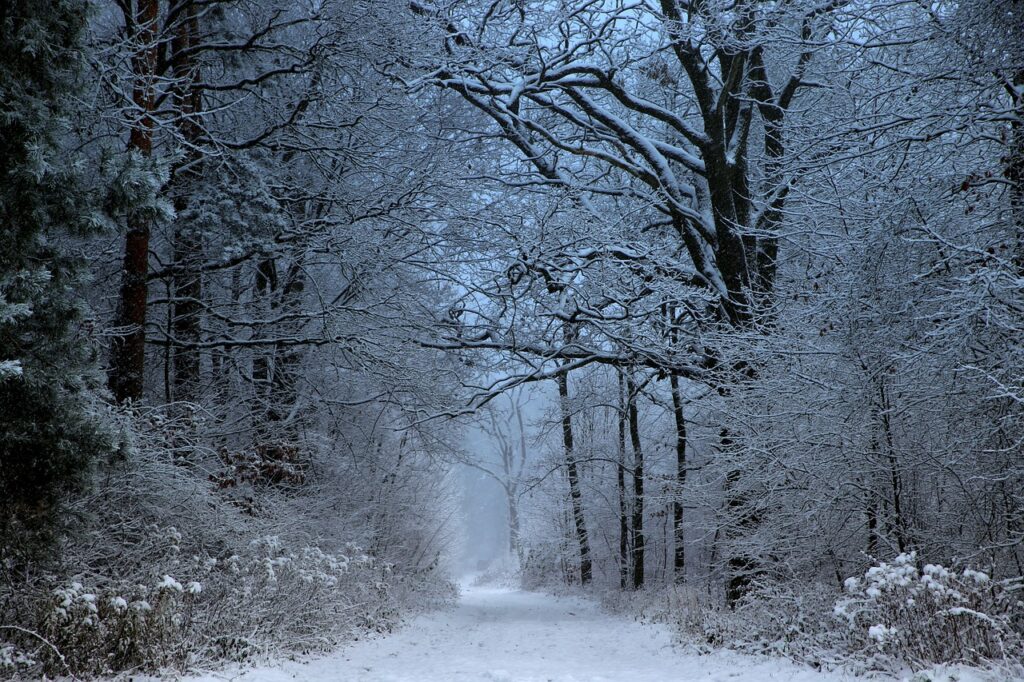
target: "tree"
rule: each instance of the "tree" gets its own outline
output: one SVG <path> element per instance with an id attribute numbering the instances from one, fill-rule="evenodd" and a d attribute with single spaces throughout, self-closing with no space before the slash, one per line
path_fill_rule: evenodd
<path id="1" fill-rule="evenodd" d="M 109 372 L 109 384 L 118 402 L 143 399 L 147 369 L 146 348 L 154 343 L 153 329 L 162 329 L 156 341 L 166 346 L 168 363 L 166 393 L 190 402 L 201 398 L 203 323 L 209 304 L 203 290 L 203 276 L 211 269 L 206 249 L 211 211 L 199 196 L 226 181 L 203 169 L 209 157 L 233 161 L 255 152 L 281 148 L 281 137 L 296 128 L 317 94 L 317 77 L 330 30 L 330 3 L 312 9 L 292 3 L 265 3 L 242 0 L 137 0 L 123 3 L 104 17 L 99 30 L 114 47 L 108 50 L 103 75 L 106 94 L 113 98 L 120 129 L 113 134 L 126 137 L 133 175 L 158 172 L 159 182 L 149 182 L 151 192 L 169 199 L 177 215 L 133 210 L 127 212 L 122 284 L 116 309 Z M 167 283 L 167 324 L 153 314 L 149 284 L 162 279 Z M 168 265 L 153 272 L 149 262 L 155 255 Z M 167 236 L 153 230 L 162 224 L 170 228 Z M 131 83 L 130 92 L 123 92 L 123 82 Z M 283 153 L 294 157 L 296 148 Z"/>
<path id="2" fill-rule="evenodd" d="M 657 9 L 647 5 L 597 5 L 565 1 L 523 10 L 502 3 L 476 15 L 474 5 L 452 5 L 430 10 L 414 4 L 415 11 L 437 18 L 452 58 L 424 75 L 421 80 L 456 92 L 494 121 L 501 137 L 516 147 L 531 168 L 509 175 L 508 181 L 568 189 L 597 216 L 602 202 L 637 203 L 651 224 L 671 229 L 686 249 L 679 276 L 711 292 L 718 318 L 737 325 L 756 318 L 757 298 L 771 292 L 778 249 L 777 233 L 792 183 L 785 140 L 788 112 L 798 92 L 812 84 L 806 74 L 822 39 L 826 41 L 837 2 L 807 8 L 791 5 L 692 3 L 664 0 Z"/>
<path id="3" fill-rule="evenodd" d="M 529 459 L 529 441 L 524 410 L 531 396 L 522 389 L 511 391 L 501 398 L 481 408 L 479 427 L 488 438 L 496 451 L 461 453 L 453 447 L 462 463 L 485 474 L 500 486 L 505 497 L 509 555 L 522 564 L 525 558 L 525 547 L 522 535 L 522 491 L 527 463 Z M 497 455 L 496 462 L 493 454 Z"/>
<path id="4" fill-rule="evenodd" d="M 632 589 L 641 589 L 645 581 L 645 556 L 646 540 L 644 530 L 644 498 L 645 464 L 640 435 L 637 403 L 639 398 L 639 387 L 631 375 L 626 377 L 626 408 L 629 434 L 633 457 L 632 477 L 633 481 L 632 514 L 630 533 L 632 541 L 631 551 L 632 567 Z"/>
<path id="5" fill-rule="evenodd" d="M 616 487 L 618 507 L 618 558 L 620 582 L 620 589 L 625 590 L 628 584 L 631 567 L 629 561 L 630 529 L 629 525 L 628 504 L 625 481 L 626 469 L 626 446 L 627 402 L 625 376 L 620 369 L 616 372 L 617 380 L 617 394 L 616 417 L 617 433 L 616 446 Z"/>
<path id="6" fill-rule="evenodd" d="M 816 54 L 833 40 L 832 29 L 841 1 L 816 5 L 663 1 L 659 4 L 596 4 L 568 1 L 523 7 L 498 2 L 485 10 L 474 4 L 411 5 L 414 13 L 432 19 L 448 51 L 443 62 L 427 65 L 418 81 L 455 92 L 492 121 L 496 136 L 519 151 L 521 165 L 501 164 L 496 179 L 508 188 L 542 188 L 562 193 L 584 219 L 594 224 L 583 244 L 538 253 L 521 249 L 512 284 L 536 277 L 553 296 L 552 313 L 584 330 L 567 344 L 552 336 L 541 342 L 519 333 L 497 333 L 494 313 L 483 313 L 487 328 L 446 340 L 449 347 L 485 347 L 579 366 L 592 362 L 647 367 L 728 390 L 727 384 L 754 376 L 753 358 L 739 358 L 719 373 L 721 348 L 693 341 L 709 329 L 758 334 L 771 320 L 779 241 L 787 201 L 804 160 L 788 148 L 791 108 L 799 93 L 814 85 L 808 74 Z M 582 274 L 602 267 L 623 272 L 638 295 L 628 298 L 583 294 Z M 661 303 L 677 316 L 661 323 L 675 330 L 656 341 L 639 327 L 655 320 Z"/>
<path id="7" fill-rule="evenodd" d="M 148 269 L 152 216 L 133 210 L 128 213 L 121 287 L 115 323 L 119 331 L 112 341 L 108 384 L 117 402 L 136 401 L 142 398 L 145 366 L 145 340 L 148 300 Z M 131 98 L 134 108 L 128 143 L 131 164 L 143 170 L 152 160 L 155 120 L 158 36 L 159 0 L 138 0 L 134 7 L 129 3 L 122 6 L 128 42 L 132 51 L 131 63 L 132 79 Z"/>
<path id="8" fill-rule="evenodd" d="M 561 372 L 557 377 L 563 450 L 564 459 L 569 487 L 573 526 L 579 552 L 580 581 L 583 586 L 589 584 L 592 579 L 592 562 L 590 541 L 582 495 L 579 467 L 575 452 L 568 378 L 568 372 Z"/>
<path id="9" fill-rule="evenodd" d="M 670 377 L 670 388 L 675 429 L 675 448 L 676 456 L 675 489 L 673 497 L 673 538 L 674 542 L 673 565 L 675 582 L 683 582 L 685 578 L 685 533 L 683 497 L 687 475 L 687 434 L 684 404 L 678 378 L 673 373 Z"/>
<path id="10" fill-rule="evenodd" d="M 0 6 L 0 170 L 0 221 L 5 227 L 5 243 L 0 252 L 0 522 L 0 547 L 20 563 L 53 539 L 60 528 L 58 514 L 63 496 L 84 486 L 92 461 L 111 447 L 102 428 L 94 394 L 97 387 L 96 350 L 87 311 L 79 295 L 84 279 L 84 258 L 73 249 L 76 242 L 97 232 L 105 223 L 93 198 L 102 188 L 88 185 L 80 158 L 68 143 L 68 119 L 73 113 L 84 61 L 83 40 L 89 4 L 76 0 L 62 0 L 52 3 L 17 0 Z"/>

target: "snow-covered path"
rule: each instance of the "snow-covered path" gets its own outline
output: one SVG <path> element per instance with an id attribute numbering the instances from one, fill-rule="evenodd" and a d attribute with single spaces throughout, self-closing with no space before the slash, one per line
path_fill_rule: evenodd
<path id="1" fill-rule="evenodd" d="M 500 588 L 476 587 L 465 589 L 456 609 L 420 617 L 393 635 L 360 641 L 329 656 L 306 663 L 283 663 L 276 666 L 191 679 L 206 682 L 229 679 L 250 682 L 284 682 L 294 680 L 317 682 L 723 682 L 773 680 L 793 682 L 831 682 L 848 678 L 838 673 L 823 674 L 779 660 L 749 657 L 727 652 L 704 656 L 686 654 L 672 647 L 668 628 L 638 623 L 604 613 L 593 602 Z"/>

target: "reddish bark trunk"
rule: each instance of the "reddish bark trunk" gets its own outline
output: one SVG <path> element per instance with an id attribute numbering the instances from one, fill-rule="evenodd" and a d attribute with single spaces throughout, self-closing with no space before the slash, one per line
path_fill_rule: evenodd
<path id="1" fill-rule="evenodd" d="M 129 217 L 118 309 L 115 325 L 121 333 L 113 338 L 108 383 L 117 402 L 138 401 L 142 396 L 144 385 L 145 351 L 145 330 L 148 301 L 148 288 L 147 284 L 150 225 L 148 219 L 136 215 Z M 157 22 L 159 10 L 159 0 L 138 0 L 134 15 L 126 14 L 125 20 L 136 40 L 137 50 L 132 62 L 135 80 L 133 99 L 141 117 L 130 132 L 129 149 L 147 158 L 152 155 L 154 122 L 151 115 L 154 107 L 154 80 L 157 57 Z"/>

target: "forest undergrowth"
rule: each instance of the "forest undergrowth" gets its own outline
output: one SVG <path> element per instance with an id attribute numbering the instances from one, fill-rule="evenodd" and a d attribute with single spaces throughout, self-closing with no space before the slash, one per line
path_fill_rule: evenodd
<path id="1" fill-rule="evenodd" d="M 180 673 L 232 663 L 249 664 L 276 657 L 318 654 L 371 633 L 388 633 L 414 613 L 450 604 L 457 590 L 435 563 L 413 572 L 371 553 L 358 507 L 335 493 L 341 474 L 318 461 L 303 467 L 301 481 L 287 463 L 249 452 L 249 466 L 200 445 L 193 411 L 183 418 L 180 404 L 173 409 L 111 414 L 125 439 L 122 450 L 96 466 L 88 492 L 67 503 L 72 530 L 53 559 L 15 577 L 18 547 L 5 548 L 0 567 L 0 679 L 38 679 L 41 675 L 87 677 L 130 673 Z"/>
<path id="2" fill-rule="evenodd" d="M 679 645 L 702 654 L 725 648 L 749 654 L 783 657 L 822 670 L 840 669 L 869 676 L 874 673 L 903 674 L 910 672 L 918 682 L 928 682 L 929 672 L 960 664 L 1017 680 L 1024 674 L 1024 602 L 1021 598 L 1024 587 L 1020 579 L 993 581 L 985 573 L 967 568 L 956 570 L 933 564 L 920 564 L 914 554 L 902 554 L 890 563 L 880 562 L 861 576 L 847 578 L 843 590 L 829 584 L 758 583 L 736 606 L 727 607 L 708 585 L 688 584 L 648 587 L 635 593 L 609 589 L 599 595 L 603 608 L 644 622 L 668 624 L 676 631 Z"/>

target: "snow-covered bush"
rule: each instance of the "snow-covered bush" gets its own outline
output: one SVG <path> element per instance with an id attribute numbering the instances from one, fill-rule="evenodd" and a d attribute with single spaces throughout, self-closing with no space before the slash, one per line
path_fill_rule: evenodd
<path id="1" fill-rule="evenodd" d="M 694 643 L 702 640 L 704 618 L 714 611 L 712 598 L 707 591 L 692 585 L 676 585 L 661 587 L 650 587 L 637 591 L 624 591 L 617 589 L 607 589 L 600 594 L 601 606 L 610 612 L 628 616 L 640 622 L 653 623 L 664 623 L 676 626 L 679 631 L 687 633 L 687 642 Z"/>
<path id="2" fill-rule="evenodd" d="M 399 621 L 398 607 L 390 593 L 390 570 L 353 545 L 343 553 L 328 553 L 317 547 L 289 548 L 277 537 L 257 538 L 239 553 L 217 558 L 208 554 L 181 556 L 182 535 L 174 528 L 153 527 L 148 532 L 167 543 L 143 571 L 126 576 L 83 573 L 66 582 L 53 575 L 42 578 L 21 595 L 36 609 L 32 624 L 37 642 L 16 640 L 19 646 L 32 650 L 32 660 L 53 673 L 68 668 L 80 674 L 102 674 L 128 669 L 185 669 L 196 663 L 220 659 L 240 660 L 277 649 L 308 651 L 322 649 L 363 630 L 388 631 Z M 157 545 L 159 541 L 151 538 L 147 546 Z"/>
<path id="3" fill-rule="evenodd" d="M 992 580 L 986 573 L 969 568 L 952 569 L 932 564 L 919 564 L 915 554 L 907 553 L 869 568 L 862 577 L 847 579 L 843 596 L 834 583 L 761 580 L 732 608 L 724 605 L 721 595 L 698 583 L 628 592 L 610 591 L 601 597 L 605 608 L 645 621 L 668 623 L 675 629 L 681 643 L 704 653 L 723 646 L 749 653 L 779 655 L 824 669 L 841 664 L 859 671 L 921 669 L 941 664 L 1012 666 L 1024 659 L 1024 580 Z"/>
<path id="4" fill-rule="evenodd" d="M 753 654 L 780 655 L 818 667 L 826 667 L 840 658 L 843 645 L 843 633 L 837 629 L 831 615 L 835 590 L 823 585 L 804 585 L 797 589 L 791 584 L 761 582 L 734 608 L 725 607 L 721 594 L 705 584 L 695 583 L 648 589 L 633 593 L 612 592 L 604 596 L 602 603 L 612 611 L 624 613 L 644 622 L 664 623 L 672 626 L 681 645 L 704 654 L 724 646 Z"/>
<path id="5" fill-rule="evenodd" d="M 527 551 L 520 570 L 522 588 L 529 590 L 537 590 L 541 589 L 558 590 L 578 583 L 579 566 L 571 551 L 564 546 L 564 539 L 554 541 L 536 542 Z"/>
<path id="6" fill-rule="evenodd" d="M 58 669 L 57 662 L 76 671 L 100 673 L 140 666 L 173 666 L 189 647 L 185 632 L 195 611 L 195 602 L 201 593 L 201 583 L 189 582 L 187 588 L 168 574 L 151 584 L 108 583 L 102 590 L 94 584 L 85 585 L 77 580 L 51 589 L 51 602 L 41 604 L 41 634 L 55 649 L 42 649 L 39 654 L 42 662 Z M 51 660 L 58 652 L 62 660 Z"/>
<path id="7" fill-rule="evenodd" d="M 848 644 L 852 650 L 877 651 L 916 665 L 945 662 L 979 663 L 985 661 L 1020 658 L 1024 653 L 1024 583 L 1020 580 L 993 580 L 986 573 L 968 568 L 956 570 L 933 564 L 920 566 L 915 553 L 903 553 L 890 563 L 882 562 L 869 569 L 862 578 L 849 578 L 846 582 L 847 597 L 835 603 L 834 614 L 848 626 Z"/>
<path id="8" fill-rule="evenodd" d="M 837 630 L 831 616 L 835 593 L 831 586 L 813 582 L 802 584 L 785 581 L 761 581 L 732 609 L 720 607 L 702 615 L 700 620 L 708 643 L 736 647 L 748 652 L 784 656 L 813 665 L 826 667 L 840 658 L 843 647 L 842 633 Z"/>
<path id="9" fill-rule="evenodd" d="M 234 490 L 221 489 L 207 473 L 220 465 L 216 453 L 204 450 L 186 422 L 195 418 L 152 414 L 125 421 L 131 455 L 99 469 L 90 494 L 75 499 L 69 507 L 81 525 L 63 544 L 61 561 L 15 580 L 16 565 L 0 556 L 0 680 L 17 674 L 32 680 L 41 673 L 86 676 L 129 670 L 181 670 L 222 660 L 245 660 L 276 653 L 302 653 L 321 650 L 367 631 L 389 631 L 406 612 L 451 599 L 453 592 L 432 562 L 412 570 L 366 550 L 365 522 L 344 515 L 338 504 L 331 504 L 334 532 L 311 532 L 312 527 L 332 529 L 320 516 L 324 501 L 317 490 L 287 491 L 247 484 L 246 496 L 256 498 L 256 505 L 240 504 Z"/>

